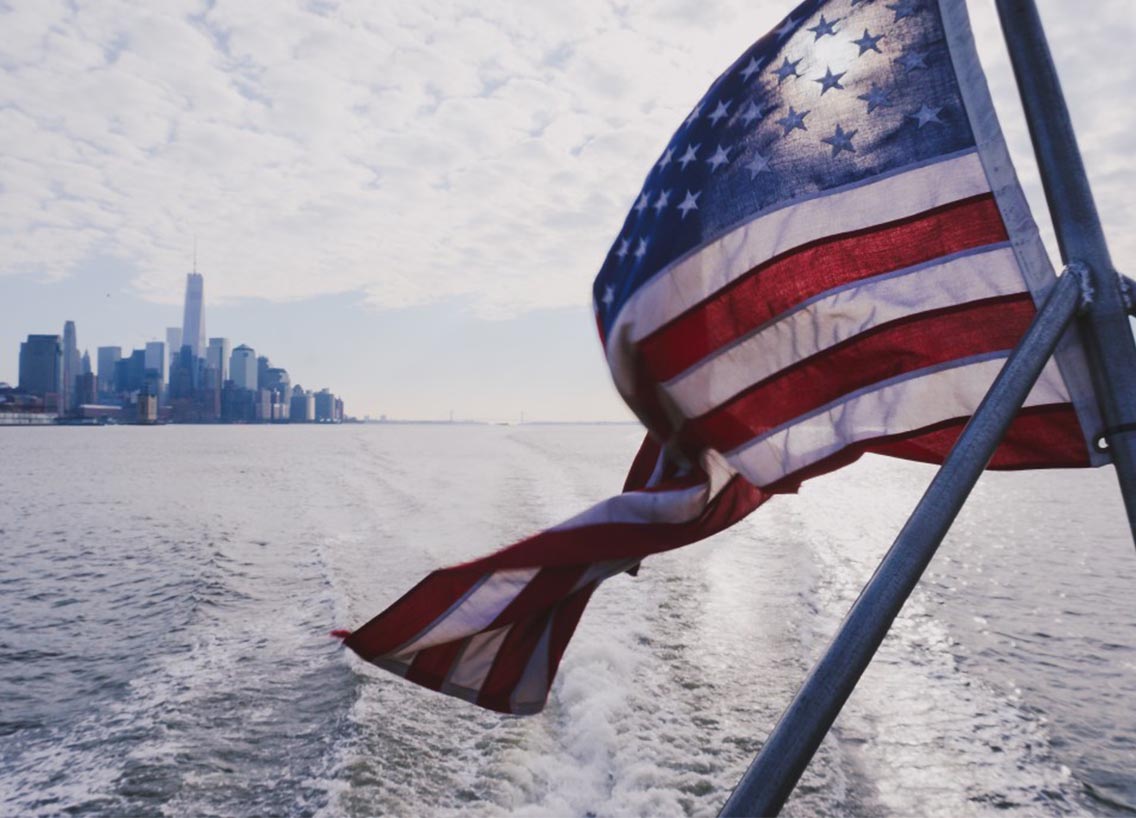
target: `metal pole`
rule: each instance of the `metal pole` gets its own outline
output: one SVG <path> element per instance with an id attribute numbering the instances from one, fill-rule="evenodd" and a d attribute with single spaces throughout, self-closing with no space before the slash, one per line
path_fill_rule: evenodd
<path id="1" fill-rule="evenodd" d="M 1106 429 L 1101 431 L 1114 461 L 1134 539 L 1136 535 L 1136 349 L 1119 278 L 1114 270 L 1059 81 L 1034 0 L 995 0 L 1005 36 L 1064 264 L 1081 263 L 1088 268 L 1093 299 L 1077 324 L 1090 364 L 1092 380 Z"/>
<path id="2" fill-rule="evenodd" d="M 1081 277 L 1068 269 L 1059 279 L 1021 342 L 1015 349 L 892 546 L 861 593 L 827 649 L 724 806 L 721 816 L 777 815 L 910 594 L 1049 358 L 1081 301 Z"/>

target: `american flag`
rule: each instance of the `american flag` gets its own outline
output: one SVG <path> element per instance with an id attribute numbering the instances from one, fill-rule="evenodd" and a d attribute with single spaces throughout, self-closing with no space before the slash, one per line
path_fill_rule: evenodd
<path id="1" fill-rule="evenodd" d="M 963 0 L 808 0 L 723 72 L 686 118 L 650 170 L 596 278 L 593 291 L 597 322 L 616 386 L 649 431 L 621 494 L 552 529 L 474 562 L 437 571 L 344 641 L 364 659 L 426 686 L 508 714 L 541 710 L 564 650 L 592 592 L 607 577 L 637 569 L 643 557 L 706 537 L 740 520 L 769 497 L 872 452 L 940 463 L 1024 330 L 1054 278 L 1009 160 L 974 48 Z M 990 465 L 996 469 L 1079 466 L 1095 462 L 1085 433 L 1100 428 L 1080 349 L 1068 338 L 1043 373 Z"/>

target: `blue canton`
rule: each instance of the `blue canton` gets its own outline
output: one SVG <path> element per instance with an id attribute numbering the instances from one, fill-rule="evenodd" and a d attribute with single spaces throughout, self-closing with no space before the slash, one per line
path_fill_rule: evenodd
<path id="1" fill-rule="evenodd" d="M 898 0 L 889 4 L 858 0 L 806 0 L 774 30 L 759 40 L 721 75 L 683 123 L 649 173 L 594 283 L 594 303 L 605 338 L 625 301 L 652 276 L 720 236 L 763 213 L 877 176 L 974 148 L 975 143 L 963 105 L 935 0 Z"/>

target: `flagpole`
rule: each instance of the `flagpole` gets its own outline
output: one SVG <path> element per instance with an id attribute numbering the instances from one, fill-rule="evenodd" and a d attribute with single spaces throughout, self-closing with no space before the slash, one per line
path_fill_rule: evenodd
<path id="1" fill-rule="evenodd" d="M 1021 342 L 1016 347 L 883 560 L 842 623 L 839 630 L 722 809 L 722 816 L 776 815 L 792 791 L 920 577 L 1030 391 L 1082 301 L 1082 277 L 1076 270 L 1068 269 L 1060 276 Z"/>
<path id="2" fill-rule="evenodd" d="M 995 0 L 1027 120 L 1057 238 L 1063 264 L 1080 263 L 1087 268 L 1093 299 L 1077 323 L 1089 362 L 1092 380 L 1105 426 L 1100 432 L 1114 461 L 1131 529 L 1136 540 L 1136 351 L 1122 282 L 1113 266 L 1060 84 L 1034 0 Z"/>

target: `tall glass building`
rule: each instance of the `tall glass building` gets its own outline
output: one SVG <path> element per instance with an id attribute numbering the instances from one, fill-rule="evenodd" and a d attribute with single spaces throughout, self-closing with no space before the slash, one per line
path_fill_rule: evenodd
<path id="1" fill-rule="evenodd" d="M 203 275 L 194 272 L 187 275 L 182 337 L 180 342 L 183 346 L 187 345 L 191 348 L 194 358 L 203 358 L 206 351 L 206 338 L 203 296 Z"/>

